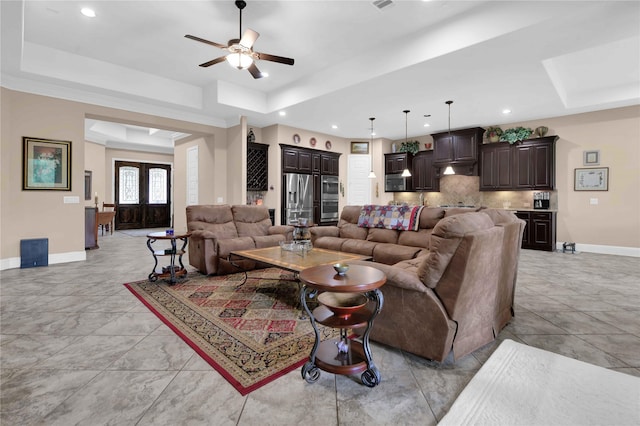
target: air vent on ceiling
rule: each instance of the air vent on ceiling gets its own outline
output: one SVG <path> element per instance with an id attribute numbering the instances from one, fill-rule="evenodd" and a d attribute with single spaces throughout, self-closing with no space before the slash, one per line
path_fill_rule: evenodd
<path id="1" fill-rule="evenodd" d="M 383 9 L 392 5 L 393 5 L 393 1 L 391 0 L 376 0 L 372 2 L 373 6 L 374 6 L 379 10 L 383 10 Z"/>

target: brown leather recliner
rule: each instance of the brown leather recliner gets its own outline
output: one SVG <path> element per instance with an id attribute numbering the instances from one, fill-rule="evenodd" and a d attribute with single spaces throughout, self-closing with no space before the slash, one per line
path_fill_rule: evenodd
<path id="1" fill-rule="evenodd" d="M 256 262 L 244 259 L 234 259 L 230 262 L 230 253 L 235 250 L 243 250 L 273 246 L 277 246 L 280 241 L 292 240 L 293 226 L 272 226 L 269 215 L 268 208 L 264 206 L 240 205 L 193 205 L 186 208 L 187 228 L 192 234 L 188 244 L 189 263 L 199 271 L 205 274 L 223 274 L 237 272 L 241 270 L 249 270 L 257 267 Z"/>

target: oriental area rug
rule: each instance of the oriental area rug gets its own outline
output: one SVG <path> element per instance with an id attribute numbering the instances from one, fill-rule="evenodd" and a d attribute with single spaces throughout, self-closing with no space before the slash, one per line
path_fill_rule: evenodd
<path id="1" fill-rule="evenodd" d="M 125 284 L 128 289 L 243 395 L 252 391 L 301 366 L 308 360 L 315 341 L 315 334 L 308 318 L 299 302 L 299 283 L 292 280 L 292 273 L 276 268 L 249 271 L 249 278 L 245 283 L 243 273 L 221 276 L 207 276 L 197 273 L 190 273 L 186 279 L 172 286 L 161 280 L 154 282 L 142 281 Z M 322 340 L 338 336 L 338 331 L 318 325 Z"/>

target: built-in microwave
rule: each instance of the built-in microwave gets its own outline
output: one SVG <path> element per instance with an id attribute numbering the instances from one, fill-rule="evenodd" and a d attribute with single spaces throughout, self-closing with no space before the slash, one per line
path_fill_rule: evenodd
<path id="1" fill-rule="evenodd" d="M 386 174 L 385 177 L 385 192 L 402 192 L 408 190 L 407 183 L 408 179 L 402 176 L 402 174 Z"/>

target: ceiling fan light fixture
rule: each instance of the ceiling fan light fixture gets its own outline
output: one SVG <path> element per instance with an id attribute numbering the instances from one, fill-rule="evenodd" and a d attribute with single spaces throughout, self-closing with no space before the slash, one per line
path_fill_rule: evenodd
<path id="1" fill-rule="evenodd" d="M 226 58 L 227 62 L 233 67 L 239 69 L 246 69 L 250 67 L 253 63 L 253 58 L 245 53 L 239 52 L 235 52 L 227 55 Z"/>

